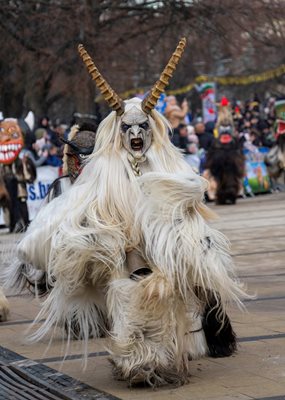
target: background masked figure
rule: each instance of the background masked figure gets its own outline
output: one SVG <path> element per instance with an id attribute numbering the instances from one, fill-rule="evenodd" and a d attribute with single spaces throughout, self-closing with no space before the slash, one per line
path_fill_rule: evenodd
<path id="1" fill-rule="evenodd" d="M 276 121 L 275 135 L 276 141 L 276 145 L 272 147 L 265 159 L 266 166 L 273 185 L 273 189 L 281 191 L 285 191 L 285 99 L 276 101 L 275 105 Z"/>
<path id="2" fill-rule="evenodd" d="M 25 286 L 27 270 L 46 271 L 50 290 L 37 319 L 46 319 L 33 337 L 37 341 L 49 332 L 61 327 L 67 331 L 68 336 L 79 335 L 84 344 L 92 337 L 98 337 L 105 333 L 115 376 L 133 385 L 144 382 L 155 387 L 167 383 L 183 384 L 189 380 L 189 360 L 207 354 L 216 357 L 232 354 L 236 348 L 236 339 L 226 312 L 227 300 L 239 302 L 244 293 L 235 278 L 226 240 L 223 235 L 210 227 L 204 220 L 212 214 L 202 202 L 207 185 L 206 179 L 195 174 L 169 139 L 167 121 L 154 108 L 181 56 L 186 40 L 182 38 L 160 78 L 143 101 L 137 98 L 122 101 L 106 82 L 83 47 L 79 46 L 80 54 L 93 79 L 113 111 L 101 123 L 96 134 L 95 147 L 81 173 L 70 188 L 47 204 L 39 213 L 17 248 L 17 259 L 7 273 L 11 285 Z"/>
<path id="3" fill-rule="evenodd" d="M 36 177 L 36 171 L 32 161 L 22 154 L 25 144 L 25 140 L 29 141 L 29 136 L 33 128 L 34 122 L 33 114 L 29 113 L 25 120 L 19 119 L 8 118 L 0 121 L 0 207 L 2 207 L 4 214 L 5 223 L 11 232 L 25 228 L 29 222 L 29 217 L 27 205 L 27 195 L 26 183 L 32 183 Z M 2 289 L 0 287 L 0 322 L 6 321 L 9 313 L 9 304 Z"/>
<path id="4" fill-rule="evenodd" d="M 33 113 L 30 112 L 25 120 L 8 118 L 0 121 L 0 205 L 3 209 L 4 213 L 5 222 L 11 233 L 15 230 L 20 230 L 25 228 L 29 222 L 29 216 L 27 204 L 28 195 L 26 185 L 28 183 L 32 183 L 36 178 L 36 170 L 32 161 L 25 153 L 25 146 L 29 143 L 34 121 Z"/>
<path id="5" fill-rule="evenodd" d="M 65 143 L 63 154 L 63 175 L 54 181 L 49 190 L 47 197 L 47 202 L 58 196 L 68 188 L 77 178 L 80 174 L 84 166 L 84 163 L 87 158 L 93 151 L 95 143 L 96 131 L 96 126 L 87 123 L 79 124 L 72 127 L 67 139 L 63 138 L 59 139 Z"/>
<path id="6" fill-rule="evenodd" d="M 220 108 L 216 128 L 218 134 L 207 154 L 205 169 L 203 176 L 209 180 L 209 187 L 207 193 L 209 200 L 213 200 L 218 204 L 235 204 L 237 198 L 242 191 L 243 182 L 243 178 L 245 174 L 245 159 L 237 139 L 234 136 L 234 124 L 231 112 L 227 105 L 221 105 Z"/>
<path id="7" fill-rule="evenodd" d="M 67 139 L 61 138 L 59 139 L 65 143 L 63 151 L 63 175 L 56 179 L 49 188 L 45 201 L 46 204 L 59 196 L 71 187 L 82 171 L 87 157 L 92 153 L 95 143 L 96 131 L 96 126 L 88 123 L 82 123 L 81 125 L 73 125 Z M 25 267 L 25 276 L 28 288 L 32 293 L 36 292 L 39 297 L 43 296 L 49 293 L 52 287 L 49 285 L 45 268 L 39 269 L 29 268 Z M 80 336 L 75 325 L 73 328 L 73 338 L 79 338 Z"/>

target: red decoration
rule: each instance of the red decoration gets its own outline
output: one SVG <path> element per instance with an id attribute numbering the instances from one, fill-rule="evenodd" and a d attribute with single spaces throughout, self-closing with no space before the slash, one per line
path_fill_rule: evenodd
<path id="1" fill-rule="evenodd" d="M 285 134 L 285 121 L 281 120 L 277 120 L 277 130 L 275 136 L 276 140 L 280 135 Z"/>
<path id="2" fill-rule="evenodd" d="M 219 139 L 222 144 L 227 144 L 231 142 L 232 140 L 232 139 L 231 135 L 227 134 L 223 134 L 219 137 L 221 138 Z"/>
<path id="3" fill-rule="evenodd" d="M 221 106 L 228 106 L 230 104 L 228 99 L 226 97 L 222 97 L 221 101 L 220 105 L 221 103 Z"/>

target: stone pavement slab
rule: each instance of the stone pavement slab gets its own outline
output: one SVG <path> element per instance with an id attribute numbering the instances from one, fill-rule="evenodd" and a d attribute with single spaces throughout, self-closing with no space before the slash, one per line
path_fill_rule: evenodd
<path id="1" fill-rule="evenodd" d="M 9 399 L 14 400 L 76 400 L 118 400 L 118 398 L 103 392 L 97 390 L 64 374 L 50 368 L 42 364 L 25 358 L 20 355 L 0 346 L 0 400 L 5 400 Z"/>

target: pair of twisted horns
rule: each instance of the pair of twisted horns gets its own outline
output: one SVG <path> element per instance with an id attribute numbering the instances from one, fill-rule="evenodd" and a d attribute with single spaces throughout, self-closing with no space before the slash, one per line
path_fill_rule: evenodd
<path id="1" fill-rule="evenodd" d="M 186 44 L 186 39 L 182 38 L 179 42 L 175 50 L 157 82 L 155 84 L 146 98 L 142 101 L 142 108 L 145 113 L 149 114 L 156 104 L 160 96 L 164 91 L 169 82 L 169 80 L 172 76 L 181 57 Z M 109 85 L 103 77 L 97 68 L 82 44 L 79 44 L 78 49 L 79 53 L 89 72 L 92 78 L 95 82 L 102 95 L 112 109 L 116 111 L 118 115 L 122 115 L 124 112 L 124 102 L 118 95 Z"/>

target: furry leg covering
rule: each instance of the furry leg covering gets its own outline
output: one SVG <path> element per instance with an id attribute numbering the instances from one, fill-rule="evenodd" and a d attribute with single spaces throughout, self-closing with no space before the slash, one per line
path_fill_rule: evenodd
<path id="1" fill-rule="evenodd" d="M 201 326 L 200 318 L 189 310 L 165 276 L 157 270 L 150 275 L 143 279 L 135 280 L 117 278 L 112 280 L 107 297 L 107 305 L 109 312 L 109 318 L 112 322 L 112 329 L 109 347 L 115 378 L 122 380 L 127 380 L 130 386 L 143 383 L 155 387 L 168 383 L 180 385 L 189 381 L 189 358 L 196 358 L 203 355 L 207 352 L 206 341 L 203 332 L 197 328 L 197 324 Z"/>
<path id="2" fill-rule="evenodd" d="M 9 304 L 7 299 L 1 287 L 0 288 L 0 322 L 3 322 L 7 320 L 9 313 Z"/>

